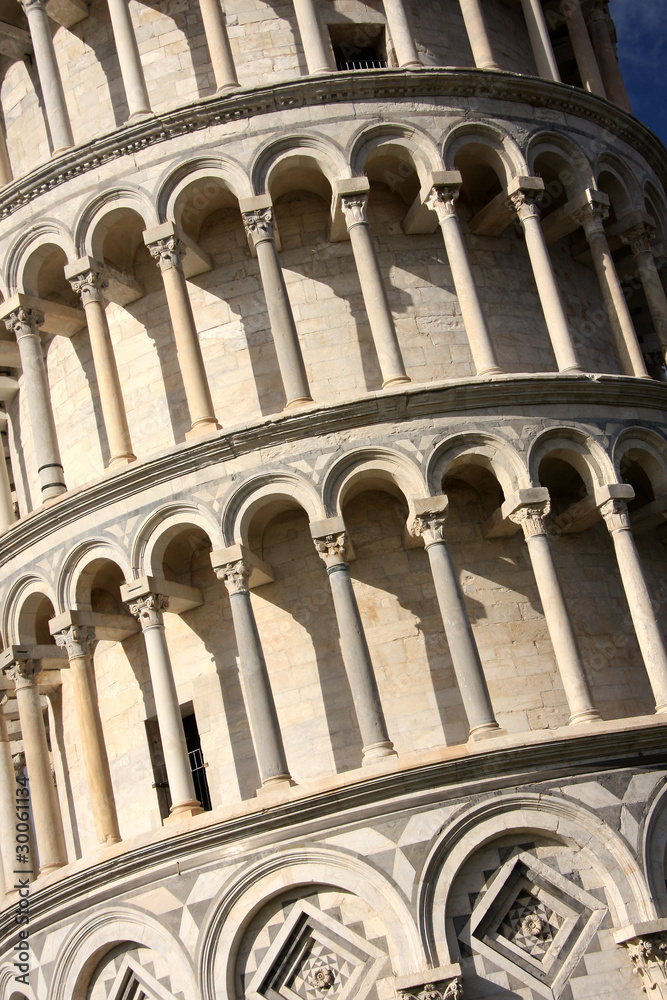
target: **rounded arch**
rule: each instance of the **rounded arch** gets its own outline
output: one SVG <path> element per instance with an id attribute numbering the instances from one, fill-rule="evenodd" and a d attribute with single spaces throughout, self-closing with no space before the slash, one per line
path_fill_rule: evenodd
<path id="1" fill-rule="evenodd" d="M 76 258 L 76 251 L 74 239 L 58 220 L 43 220 L 39 225 L 22 233 L 8 251 L 4 270 L 8 290 L 12 293 L 16 291 L 28 293 L 33 292 L 31 285 L 34 281 L 33 274 L 34 266 L 42 263 L 53 250 L 54 246 L 60 248 L 68 261 Z"/>
<path id="2" fill-rule="evenodd" d="M 95 573 L 92 565 L 103 560 L 117 565 L 127 583 L 132 579 L 131 564 L 126 553 L 118 546 L 107 539 L 89 539 L 77 546 L 67 555 L 62 565 L 56 586 L 57 604 L 58 611 L 90 609 L 90 589 Z"/>
<path id="3" fill-rule="evenodd" d="M 152 512 L 139 528 L 132 545 L 131 556 L 131 563 L 134 576 L 150 575 L 162 577 L 163 557 L 170 542 L 180 533 L 190 527 L 200 528 L 208 537 L 214 550 L 221 547 L 224 543 L 218 520 L 212 510 L 204 505 L 190 502 L 172 502 L 164 505 Z"/>
<path id="4" fill-rule="evenodd" d="M 663 191 L 660 187 L 647 179 L 643 191 L 645 207 L 647 211 L 652 217 L 656 225 L 658 239 L 665 239 L 667 236 L 667 200 Z"/>
<path id="5" fill-rule="evenodd" d="M 312 522 L 326 516 L 320 496 L 313 485 L 298 475 L 282 471 L 268 472 L 249 479 L 235 490 L 225 503 L 222 516 L 222 530 L 226 546 L 238 542 L 249 544 L 250 527 L 257 517 L 272 517 L 275 513 L 288 507 L 300 506 Z"/>
<path id="6" fill-rule="evenodd" d="M 272 139 L 260 148 L 255 157 L 250 169 L 252 188 L 257 195 L 268 192 L 271 184 L 284 170 L 285 161 L 296 156 L 312 169 L 321 172 L 331 186 L 335 178 L 349 176 L 349 168 L 343 152 L 338 144 L 319 135 L 308 133 L 283 136 L 277 140 Z"/>
<path id="7" fill-rule="evenodd" d="M 323 503 L 328 516 L 334 516 L 341 513 L 344 505 L 351 496 L 365 489 L 382 488 L 389 484 L 403 495 L 410 510 L 414 501 L 423 498 L 428 490 L 421 470 L 416 462 L 408 456 L 387 448 L 364 448 L 348 452 L 338 458 L 331 466 L 325 475 L 322 487 Z"/>
<path id="8" fill-rule="evenodd" d="M 623 430 L 614 443 L 612 453 L 614 469 L 620 481 L 621 477 L 625 462 L 637 462 L 648 476 L 656 498 L 667 493 L 667 440 L 655 431 L 641 427 L 628 427 Z"/>
<path id="9" fill-rule="evenodd" d="M 146 229 L 158 224 L 157 212 L 149 196 L 140 188 L 127 185 L 121 188 L 114 188 L 99 194 L 82 209 L 74 229 L 74 237 L 78 257 L 86 255 L 102 259 L 105 236 L 113 223 L 124 216 L 139 215 Z"/>
<path id="10" fill-rule="evenodd" d="M 559 426 L 548 429 L 536 437 L 529 448 L 528 461 L 531 483 L 539 484 L 539 470 L 541 461 L 548 456 L 561 459 L 569 463 L 581 477 L 590 495 L 594 495 L 596 488 L 618 482 L 611 458 L 590 433 L 572 426 Z"/>
<path id="11" fill-rule="evenodd" d="M 418 923 L 429 961 L 434 965 L 446 965 L 456 961 L 447 937 L 445 918 L 449 895 L 458 872 L 475 851 L 501 836 L 530 831 L 551 836 L 588 849 L 592 865 L 603 878 L 616 911 L 617 927 L 655 918 L 655 906 L 644 875 L 629 848 L 616 832 L 594 813 L 581 804 L 547 794 L 524 792 L 503 794 L 463 809 L 442 831 L 424 866 L 418 902 Z M 436 924 L 432 916 L 438 912 L 444 918 Z"/>
<path id="12" fill-rule="evenodd" d="M 492 124 L 483 121 L 460 123 L 447 132 L 443 149 L 443 159 L 447 170 L 457 169 L 455 162 L 458 155 L 466 146 L 470 146 L 472 152 L 495 172 L 502 187 L 507 187 L 513 177 L 528 174 L 528 166 L 524 157 L 516 143 L 511 137 Z"/>
<path id="13" fill-rule="evenodd" d="M 618 157 L 608 152 L 603 152 L 598 159 L 595 168 L 596 186 L 609 196 L 616 219 L 620 219 L 634 211 L 643 208 L 641 189 L 636 180 L 631 168 Z"/>
<path id="14" fill-rule="evenodd" d="M 17 580 L 12 586 L 4 603 L 2 614 L 2 633 L 5 645 L 28 643 L 35 643 L 37 639 L 37 621 L 43 601 L 49 601 L 54 611 L 57 606 L 57 599 L 53 587 L 46 579 L 35 574 Z"/>
<path id="15" fill-rule="evenodd" d="M 391 153 L 399 160 L 409 161 L 414 167 L 422 184 L 425 182 L 428 172 L 443 169 L 443 161 L 436 144 L 426 132 L 411 125 L 389 121 L 363 128 L 351 141 L 349 151 L 349 160 L 353 176 L 363 176 L 368 161 L 381 147 L 383 153 Z"/>
<path id="16" fill-rule="evenodd" d="M 213 154 L 185 160 L 169 170 L 160 180 L 157 185 L 156 208 L 159 222 L 164 222 L 170 219 L 182 228 L 183 222 L 182 217 L 186 201 L 190 196 L 196 201 L 195 210 L 208 215 L 207 207 L 214 205 L 226 196 L 237 201 L 241 198 L 252 196 L 253 192 L 250 180 L 246 172 L 238 162 L 227 156 Z"/>
<path id="17" fill-rule="evenodd" d="M 277 852 L 248 866 L 234 876 L 211 906 L 201 932 L 197 951 L 196 962 L 202 1000 L 232 1000 L 234 994 L 232 978 L 238 945 L 249 921 L 272 897 L 292 887 L 311 884 L 322 884 L 337 887 L 360 897 L 377 912 L 385 924 L 394 973 L 398 975 L 422 971 L 424 963 L 422 944 L 408 907 L 383 873 L 351 854 L 324 848 L 302 847 L 298 850 Z"/>
<path id="18" fill-rule="evenodd" d="M 37 1000 L 36 996 L 31 986 L 22 984 L 19 986 L 16 981 L 17 971 L 15 965 L 6 965 L 0 968 L 0 1000 Z"/>
<path id="19" fill-rule="evenodd" d="M 667 783 L 664 782 L 654 797 L 645 817 L 641 849 L 647 881 L 659 916 L 663 917 L 667 916 L 667 882 L 665 878 L 665 861 L 667 854 Z"/>
<path id="20" fill-rule="evenodd" d="M 530 137 L 526 157 L 529 170 L 532 176 L 539 172 L 535 165 L 539 157 L 549 157 L 557 170 L 557 179 L 567 193 L 568 199 L 584 189 L 595 187 L 595 177 L 591 164 L 580 148 L 567 137 L 553 132 L 540 132 Z"/>
<path id="21" fill-rule="evenodd" d="M 500 485 L 506 499 L 520 488 L 530 486 L 528 471 L 521 457 L 507 440 L 487 433 L 460 433 L 446 440 L 436 447 L 428 460 L 426 477 L 430 495 L 434 495 L 442 493 L 442 482 L 446 475 L 452 473 L 460 466 L 467 464 L 479 465 L 492 473 Z"/>
<path id="22" fill-rule="evenodd" d="M 186 996 L 195 995 L 195 981 L 190 958 L 178 939 L 170 934 L 158 921 L 143 911 L 125 905 L 105 907 L 96 910 L 92 916 L 88 916 L 70 932 L 62 946 L 54 970 L 47 1000 L 84 1000 L 90 978 L 104 955 L 113 948 L 123 943 L 144 946 L 163 954 L 168 954 Z"/>

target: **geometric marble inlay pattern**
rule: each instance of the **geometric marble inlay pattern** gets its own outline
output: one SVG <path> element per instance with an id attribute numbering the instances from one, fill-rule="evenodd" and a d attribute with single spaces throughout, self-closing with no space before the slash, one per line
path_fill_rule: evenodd
<path id="1" fill-rule="evenodd" d="M 536 959 L 543 960 L 562 923 L 562 919 L 554 910 L 550 908 L 532 892 L 522 889 L 507 912 L 497 932 Z"/>

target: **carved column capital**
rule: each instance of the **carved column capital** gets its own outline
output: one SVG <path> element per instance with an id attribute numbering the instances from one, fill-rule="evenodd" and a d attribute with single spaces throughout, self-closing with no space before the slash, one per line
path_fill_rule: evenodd
<path id="1" fill-rule="evenodd" d="M 462 978 L 459 976 L 445 980 L 438 980 L 407 988 L 401 988 L 397 990 L 400 1000 L 463 1000 L 464 995 Z"/>
<path id="2" fill-rule="evenodd" d="M 343 213 L 348 231 L 352 226 L 368 224 L 367 212 L 368 194 L 354 194 L 356 195 L 341 198 L 341 209 Z"/>
<path id="3" fill-rule="evenodd" d="M 519 190 L 510 195 L 509 201 L 513 206 L 519 218 L 522 223 L 532 218 L 540 219 L 540 210 L 536 202 L 536 195 L 532 192 L 527 192 Z"/>
<path id="4" fill-rule="evenodd" d="M 431 189 L 425 202 L 428 208 L 436 212 L 440 223 L 449 218 L 456 217 L 456 202 L 460 193 L 460 184 L 454 185 L 436 184 Z"/>
<path id="5" fill-rule="evenodd" d="M 656 234 L 656 228 L 646 221 L 642 221 L 621 233 L 621 240 L 630 246 L 634 257 L 638 257 L 644 254 L 651 253 L 650 245 L 655 240 Z"/>
<path id="6" fill-rule="evenodd" d="M 508 515 L 510 521 L 518 525 L 522 528 L 525 538 L 532 537 L 538 535 L 547 535 L 547 529 L 544 521 L 550 511 L 551 507 L 549 499 L 535 503 L 531 503 L 522 505 Z"/>
<path id="7" fill-rule="evenodd" d="M 597 202 L 587 204 L 573 213 L 573 218 L 583 227 L 587 237 L 597 233 L 604 234 L 604 221 L 608 218 L 609 212 L 608 206 Z"/>
<path id="8" fill-rule="evenodd" d="M 168 597 L 160 594 L 148 594 L 133 600 L 128 606 L 130 611 L 138 620 L 143 629 L 154 626 L 163 625 L 163 612 L 167 609 L 169 602 Z"/>
<path id="9" fill-rule="evenodd" d="M 151 255 L 156 261 L 161 271 L 171 268 L 182 269 L 182 259 L 186 251 L 185 245 L 175 234 L 158 240 L 147 245 Z"/>
<path id="10" fill-rule="evenodd" d="M 20 751 L 12 756 L 12 762 L 16 778 L 23 778 L 25 774 L 26 764 L 25 755 L 24 751 Z"/>
<path id="11" fill-rule="evenodd" d="M 17 339 L 24 336 L 39 336 L 39 328 L 44 322 L 44 314 L 40 311 L 36 309 L 21 307 L 5 317 L 4 322 L 7 330 L 13 333 Z"/>
<path id="12" fill-rule="evenodd" d="M 71 625 L 54 636 L 57 646 L 66 648 L 69 659 L 90 655 L 96 640 L 94 628 L 78 625 Z"/>
<path id="13" fill-rule="evenodd" d="M 230 596 L 239 593 L 247 593 L 249 590 L 249 579 L 252 569 L 251 564 L 246 560 L 240 559 L 214 568 L 218 578 L 224 582 Z"/>
<path id="14" fill-rule="evenodd" d="M 618 498 L 611 498 L 602 503 L 599 508 L 601 515 L 605 522 L 608 530 L 612 534 L 620 530 L 631 530 L 631 524 L 626 501 Z"/>
<path id="15" fill-rule="evenodd" d="M 16 660 L 5 669 L 5 675 L 14 683 L 17 690 L 33 687 L 36 683 L 37 676 L 41 671 L 41 660 L 25 659 L 27 660 Z"/>
<path id="16" fill-rule="evenodd" d="M 252 242 L 254 247 L 261 242 L 269 240 L 274 241 L 274 213 L 272 207 L 265 207 L 267 208 L 241 213 L 247 236 Z"/>
<path id="17" fill-rule="evenodd" d="M 633 938 L 624 943 L 633 964 L 633 972 L 640 977 L 643 991 L 649 995 L 667 997 L 667 931 Z"/>
<path id="18" fill-rule="evenodd" d="M 329 534 L 313 539 L 316 550 L 328 569 L 338 565 L 342 565 L 347 563 L 346 543 L 346 535 L 344 531 L 336 534 Z"/>
<path id="19" fill-rule="evenodd" d="M 31 11 L 36 9 L 40 9 L 45 10 L 46 8 L 47 0 L 20 0 L 21 5 L 26 15 Z"/>
<path id="20" fill-rule="evenodd" d="M 432 544 L 445 542 L 445 524 L 448 511 L 444 511 L 430 512 L 424 512 L 416 516 L 412 524 L 412 533 L 423 538 L 426 549 Z"/>
<path id="21" fill-rule="evenodd" d="M 94 301 L 103 301 L 103 289 L 107 287 L 109 283 L 102 269 L 91 268 L 69 278 L 70 285 L 74 291 L 80 295 L 84 306 L 89 302 Z"/>

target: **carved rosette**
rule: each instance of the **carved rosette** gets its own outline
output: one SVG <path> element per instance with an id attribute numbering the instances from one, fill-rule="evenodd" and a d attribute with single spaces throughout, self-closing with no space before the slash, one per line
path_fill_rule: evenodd
<path id="1" fill-rule="evenodd" d="M 445 523 L 447 514 L 446 510 L 436 512 L 425 512 L 415 517 L 412 526 L 412 534 L 423 537 L 425 548 L 436 543 L 445 543 Z"/>
<path id="2" fill-rule="evenodd" d="M 167 596 L 156 594 L 148 594 L 129 603 L 129 610 L 138 620 L 143 629 L 150 627 L 163 625 L 163 612 L 167 609 L 169 601 Z"/>
<path id="3" fill-rule="evenodd" d="M 314 543 L 316 550 L 328 569 L 338 565 L 345 565 L 347 560 L 346 551 L 346 535 L 344 531 L 338 534 L 330 534 L 314 539 Z"/>
<path id="4" fill-rule="evenodd" d="M 430 191 L 425 203 L 428 208 L 436 212 L 439 222 L 442 223 L 448 219 L 457 217 L 456 208 L 456 202 L 460 193 L 460 186 L 434 185 Z"/>
<path id="5" fill-rule="evenodd" d="M 171 268 L 182 268 L 182 259 L 186 251 L 185 244 L 175 236 L 171 236 L 164 239 L 158 240 L 148 245 L 148 249 L 151 255 L 156 261 L 161 271 Z"/>
<path id="6" fill-rule="evenodd" d="M 90 655 L 94 644 L 96 640 L 94 628 L 77 625 L 72 625 L 54 636 L 58 646 L 66 648 L 69 660 L 77 657 Z"/>
<path id="7" fill-rule="evenodd" d="M 630 246 L 634 257 L 640 257 L 647 254 L 651 255 L 651 243 L 655 240 L 656 234 L 656 229 L 648 223 L 644 221 L 624 231 L 621 235 L 622 241 Z"/>
<path id="8" fill-rule="evenodd" d="M 274 241 L 274 215 L 272 207 L 250 212 L 242 213 L 243 221 L 248 238 L 252 241 L 254 247 L 259 243 L 268 240 Z"/>
<path id="9" fill-rule="evenodd" d="M 540 210 L 535 199 L 535 195 L 519 190 L 510 196 L 510 201 L 514 208 L 518 216 L 519 220 L 523 223 L 531 218 L 540 219 Z"/>
<path id="10" fill-rule="evenodd" d="M 617 498 L 613 498 L 604 502 L 599 509 L 609 531 L 612 534 L 620 530 L 630 530 L 631 524 L 626 501 Z"/>
<path id="11" fill-rule="evenodd" d="M 80 295 L 84 306 L 90 302 L 94 301 L 103 302 L 103 289 L 107 287 L 109 283 L 102 270 L 98 269 L 90 269 L 70 279 L 70 284 L 73 290 Z"/>
<path id="12" fill-rule="evenodd" d="M 551 508 L 550 501 L 545 501 L 535 504 L 528 504 L 519 507 L 513 512 L 508 515 L 509 519 L 514 523 L 520 525 L 526 538 L 547 534 L 545 519 L 549 513 Z"/>
<path id="13" fill-rule="evenodd" d="M 4 319 L 7 330 L 13 333 L 17 339 L 26 336 L 39 336 L 39 328 L 44 322 L 44 314 L 36 309 L 27 309 L 19 308 Z"/>
<path id="14" fill-rule="evenodd" d="M 398 989 L 399 1000 L 463 1000 L 464 995 L 462 977 L 455 977 L 451 979 L 436 981 L 407 989 Z"/>
<path id="15" fill-rule="evenodd" d="M 247 593 L 249 589 L 248 583 L 251 571 L 251 565 L 245 560 L 241 559 L 215 568 L 215 572 L 218 578 L 224 582 L 230 596 L 240 593 Z"/>
<path id="16" fill-rule="evenodd" d="M 663 932 L 642 937 L 633 938 L 625 943 L 630 958 L 633 964 L 633 972 L 640 977 L 643 991 L 653 997 L 667 998 L 667 933 Z"/>
<path id="17" fill-rule="evenodd" d="M 367 195 L 360 194 L 341 198 L 341 209 L 343 213 L 348 230 L 357 225 L 368 225 L 367 211 L 368 197 Z"/>

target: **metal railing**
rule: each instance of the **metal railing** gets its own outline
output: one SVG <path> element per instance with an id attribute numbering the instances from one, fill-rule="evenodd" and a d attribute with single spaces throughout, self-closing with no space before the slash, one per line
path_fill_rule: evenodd
<path id="1" fill-rule="evenodd" d="M 386 68 L 387 64 L 385 59 L 373 59 L 369 60 L 337 60 L 337 71 L 363 70 Z"/>

